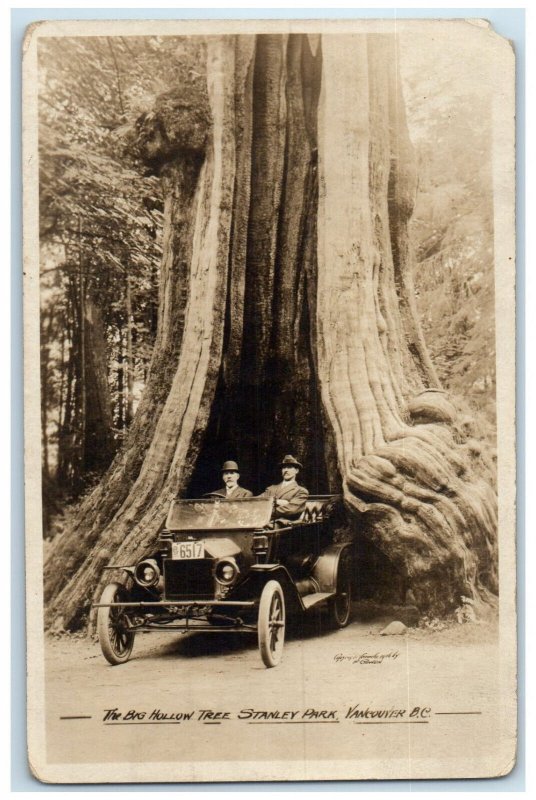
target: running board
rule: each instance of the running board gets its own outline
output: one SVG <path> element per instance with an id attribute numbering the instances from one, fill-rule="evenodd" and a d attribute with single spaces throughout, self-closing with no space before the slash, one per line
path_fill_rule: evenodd
<path id="1" fill-rule="evenodd" d="M 317 604 L 334 596 L 336 594 L 333 592 L 317 592 L 301 597 L 301 600 L 306 610 Z"/>

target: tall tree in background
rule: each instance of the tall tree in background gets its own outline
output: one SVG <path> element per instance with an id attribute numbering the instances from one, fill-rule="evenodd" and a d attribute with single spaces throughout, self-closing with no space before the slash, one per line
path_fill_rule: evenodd
<path id="1" fill-rule="evenodd" d="M 488 601 L 497 590 L 496 515 L 493 471 L 482 444 L 468 438 L 458 423 L 456 407 L 441 390 L 423 339 L 415 305 L 409 225 L 415 193 L 416 172 L 396 66 L 395 37 L 372 35 L 322 37 L 266 35 L 210 38 L 198 52 L 183 52 L 181 78 L 157 99 L 152 110 L 138 119 L 133 138 L 136 153 L 159 176 L 166 201 L 157 334 L 148 382 L 126 445 L 105 478 L 81 506 L 74 527 L 53 543 L 44 573 L 49 619 L 73 627 L 80 623 L 99 585 L 103 564 L 130 562 L 152 547 L 172 496 L 201 491 L 221 455 L 238 457 L 258 490 L 270 477 L 270 461 L 284 451 L 298 451 L 305 461 L 304 480 L 312 490 L 341 490 L 353 529 L 387 556 L 422 610 L 442 613 L 459 604 L 461 595 Z"/>
<path id="2" fill-rule="evenodd" d="M 492 136 L 491 101 L 493 82 L 488 75 L 489 64 L 469 32 L 460 28 L 455 49 L 448 40 L 448 33 L 438 28 L 433 71 L 429 68 L 429 45 L 426 36 L 420 40 L 417 31 L 401 38 L 401 56 L 411 138 L 415 148 L 418 176 L 418 192 L 410 229 L 416 252 L 415 285 L 424 334 L 442 384 L 456 396 L 463 396 L 468 406 L 477 413 L 491 441 L 495 438 L 495 353 L 494 330 L 495 308 L 493 237 Z"/>

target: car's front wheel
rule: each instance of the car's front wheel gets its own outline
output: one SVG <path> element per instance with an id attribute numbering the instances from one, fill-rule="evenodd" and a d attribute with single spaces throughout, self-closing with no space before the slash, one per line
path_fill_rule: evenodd
<path id="1" fill-rule="evenodd" d="M 285 603 L 283 590 L 279 582 L 275 580 L 271 580 L 266 583 L 261 594 L 258 618 L 258 644 L 261 657 L 266 667 L 274 667 L 280 662 L 284 646 L 285 632 Z"/>
<path id="2" fill-rule="evenodd" d="M 110 664 L 115 665 L 125 663 L 130 657 L 133 647 L 135 635 L 129 628 L 129 621 L 124 608 L 119 606 L 111 607 L 107 606 L 98 608 L 97 621 L 97 632 L 103 655 Z M 103 604 L 116 603 L 126 600 L 126 593 L 124 587 L 118 583 L 110 583 L 104 589 L 99 602 Z"/>

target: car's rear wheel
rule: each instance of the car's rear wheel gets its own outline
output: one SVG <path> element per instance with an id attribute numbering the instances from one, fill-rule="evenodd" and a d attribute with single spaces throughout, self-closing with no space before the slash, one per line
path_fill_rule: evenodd
<path id="1" fill-rule="evenodd" d="M 274 667 L 280 662 L 284 646 L 285 632 L 285 603 L 283 589 L 277 580 L 269 580 L 261 593 L 258 618 L 258 644 L 261 657 L 266 667 Z"/>
<path id="2" fill-rule="evenodd" d="M 99 607 L 97 617 L 97 631 L 100 645 L 104 656 L 110 664 L 115 665 L 125 663 L 130 657 L 133 647 L 135 635 L 129 628 L 129 620 L 124 607 L 108 607 Z M 100 604 L 117 603 L 126 600 L 126 593 L 124 587 L 118 583 L 110 583 L 105 588 L 100 599 Z"/>
<path id="3" fill-rule="evenodd" d="M 350 558 L 343 553 L 340 560 L 337 573 L 337 594 L 328 602 L 328 612 L 331 625 L 335 628 L 342 628 L 349 624 L 351 611 L 352 589 L 352 579 Z"/>

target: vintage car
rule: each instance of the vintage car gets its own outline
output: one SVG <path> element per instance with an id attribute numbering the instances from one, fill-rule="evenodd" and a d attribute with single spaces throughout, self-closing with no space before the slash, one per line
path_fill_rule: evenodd
<path id="1" fill-rule="evenodd" d="M 113 665 L 126 662 L 131 654 L 136 633 L 143 631 L 197 631 L 257 633 L 260 654 L 266 667 L 275 667 L 282 657 L 287 616 L 306 612 L 321 605 L 325 606 L 333 627 L 345 627 L 350 617 L 352 576 L 350 544 L 333 542 L 333 512 L 339 498 L 330 495 L 310 496 L 299 520 L 274 520 L 274 502 L 272 498 L 175 500 L 171 504 L 164 528 L 159 535 L 157 552 L 132 566 L 110 566 L 105 569 L 125 571 L 127 580 L 107 584 L 97 605 L 97 629 L 103 655 Z"/>

